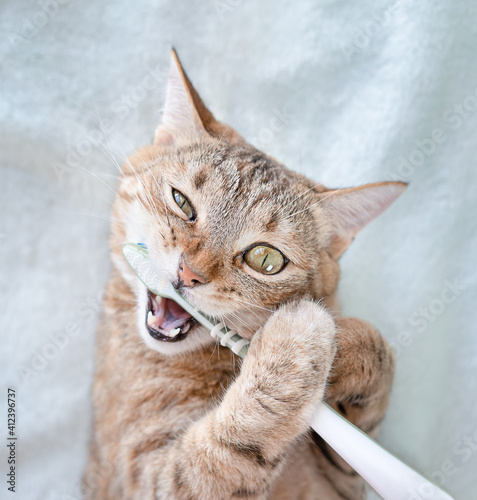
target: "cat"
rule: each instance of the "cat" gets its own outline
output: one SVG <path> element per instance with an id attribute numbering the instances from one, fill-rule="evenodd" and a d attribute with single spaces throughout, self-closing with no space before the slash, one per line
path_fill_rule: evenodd
<path id="1" fill-rule="evenodd" d="M 126 499 L 205 500 L 245 498 L 254 499 L 364 499 L 365 483 L 308 425 L 316 402 L 323 399 L 366 433 L 375 436 L 386 409 L 395 366 L 392 350 L 375 328 L 360 319 L 340 317 L 336 294 L 340 271 L 338 261 L 359 230 L 389 206 L 407 187 L 401 182 L 385 182 L 338 190 L 328 189 L 287 168 L 249 144 L 229 126 L 217 121 L 201 100 L 173 51 L 163 114 L 152 144 L 138 150 L 125 162 L 113 209 L 110 239 L 113 269 L 107 289 L 97 338 L 96 371 L 93 389 L 94 422 L 89 462 L 83 477 L 84 497 L 90 500 Z M 199 311 L 220 318 L 252 342 L 244 362 L 227 349 L 219 347 L 209 333 L 179 307 L 148 292 L 128 266 L 120 250 L 127 241 L 146 244 L 158 269 Z"/>

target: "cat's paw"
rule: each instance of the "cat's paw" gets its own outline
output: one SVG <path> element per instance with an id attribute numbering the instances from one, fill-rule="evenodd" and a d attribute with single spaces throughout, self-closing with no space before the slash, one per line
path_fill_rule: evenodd
<path id="1" fill-rule="evenodd" d="M 261 401 L 273 411 L 285 416 L 292 414 L 299 415 L 305 418 L 316 404 L 323 396 L 326 382 L 334 357 L 336 349 L 335 337 L 336 331 L 335 323 L 329 312 L 317 303 L 309 300 L 299 300 L 282 305 L 268 320 L 253 338 L 243 366 L 242 372 L 254 386 Z"/>

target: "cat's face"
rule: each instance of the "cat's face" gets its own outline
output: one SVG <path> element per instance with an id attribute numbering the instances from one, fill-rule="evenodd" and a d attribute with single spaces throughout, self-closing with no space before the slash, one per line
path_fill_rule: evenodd
<path id="1" fill-rule="evenodd" d="M 163 122 L 159 128 L 154 144 L 139 151 L 126 162 L 115 206 L 112 242 L 132 241 L 145 243 L 160 274 L 171 282 L 189 302 L 208 315 L 219 317 L 245 337 L 251 337 L 278 305 L 291 298 L 307 296 L 318 299 L 331 295 L 336 288 L 339 274 L 337 259 L 359 229 L 388 205 L 403 190 L 401 185 L 390 183 L 360 189 L 337 191 L 328 190 L 292 172 L 246 143 L 231 129 L 215 121 L 197 96 L 174 57 Z M 175 354 L 214 342 L 207 331 L 170 300 L 162 299 L 148 292 L 116 252 L 115 261 L 136 293 L 139 331 L 150 347 L 166 354 Z"/>
<path id="2" fill-rule="evenodd" d="M 183 296 L 204 313 L 224 318 L 230 326 L 247 336 L 257 330 L 276 306 L 293 296 L 322 296 L 335 287 L 338 275 L 337 268 L 325 250 L 323 242 L 328 231 L 324 218 L 317 224 L 317 216 L 320 212 L 316 191 L 308 180 L 289 171 L 249 146 L 231 146 L 211 140 L 170 151 L 152 147 L 131 159 L 132 166 L 127 169 L 119 192 L 122 223 L 127 227 L 126 240 L 145 243 L 160 273 L 177 287 Z M 209 334 L 199 334 L 200 325 L 186 325 L 187 335 L 181 333 L 172 339 L 156 340 L 146 324 L 152 298 L 147 296 L 145 288 L 137 283 L 136 291 L 139 299 L 139 325 L 144 338 L 159 350 L 176 351 L 195 346 L 199 343 L 212 341 Z M 157 331 L 165 335 L 180 325 L 171 319 L 168 323 L 157 323 Z M 325 285 L 320 266 L 329 270 Z"/>

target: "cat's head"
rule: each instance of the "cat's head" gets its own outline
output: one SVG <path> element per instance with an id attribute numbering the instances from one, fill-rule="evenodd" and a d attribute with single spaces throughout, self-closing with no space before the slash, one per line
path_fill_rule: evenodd
<path id="1" fill-rule="evenodd" d="M 374 184 L 349 189 L 331 190 L 289 170 L 275 160 L 248 144 L 231 128 L 215 120 L 198 96 L 173 53 L 162 121 L 157 130 L 153 144 L 139 150 L 125 163 L 115 205 L 112 238 L 114 261 L 136 294 L 138 303 L 138 324 L 141 335 L 150 347 L 168 355 L 183 352 L 214 342 L 208 332 L 171 301 L 153 297 L 129 269 L 120 251 L 121 243 L 128 241 L 145 243 L 160 273 L 177 287 L 187 300 L 204 313 L 221 318 L 243 336 L 250 337 L 278 305 L 292 298 L 308 296 L 317 299 L 333 296 L 339 277 L 338 259 L 360 229 L 378 215 L 403 192 L 405 184 L 395 182 Z"/>

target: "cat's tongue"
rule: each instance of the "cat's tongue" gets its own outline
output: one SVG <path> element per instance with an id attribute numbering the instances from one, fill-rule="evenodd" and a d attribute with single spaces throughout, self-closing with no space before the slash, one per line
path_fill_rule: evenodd
<path id="1" fill-rule="evenodd" d="M 147 322 L 148 326 L 158 331 L 167 336 L 173 337 L 180 333 L 185 333 L 185 327 L 190 325 L 185 325 L 185 323 L 192 317 L 173 300 L 160 297 L 150 293 L 150 309 L 148 313 Z"/>

